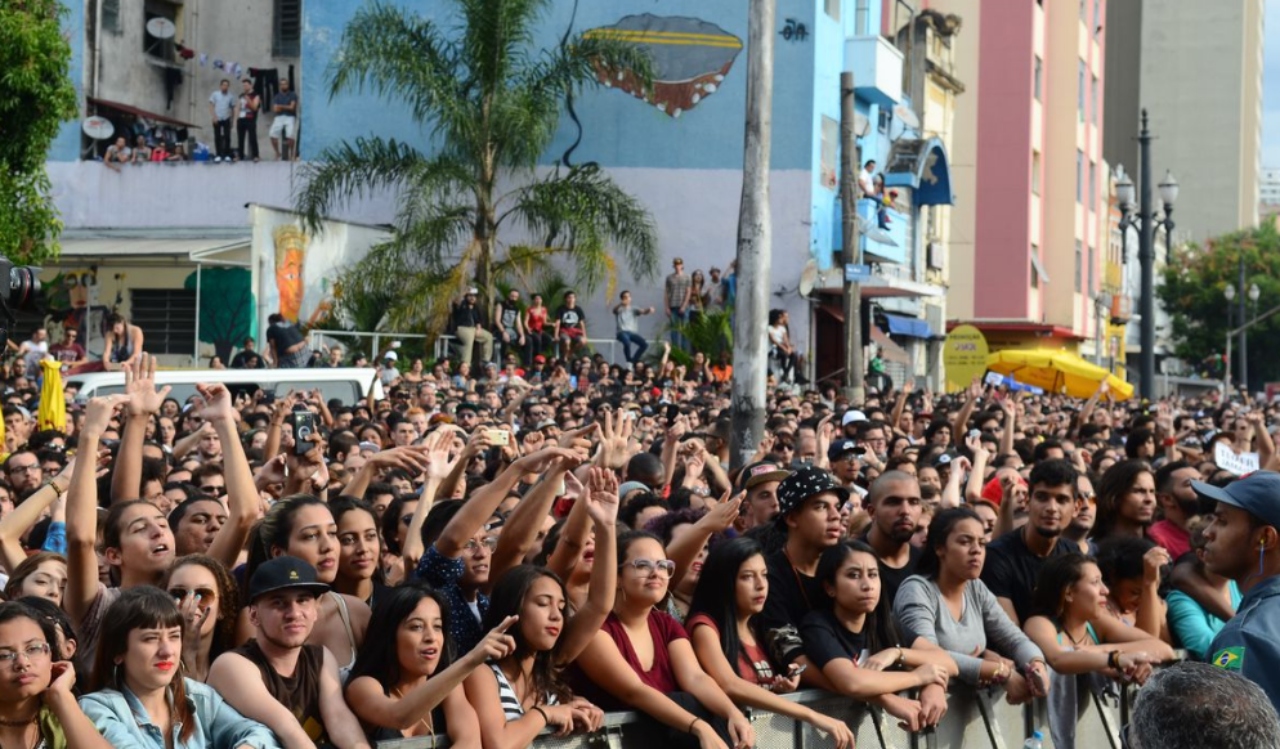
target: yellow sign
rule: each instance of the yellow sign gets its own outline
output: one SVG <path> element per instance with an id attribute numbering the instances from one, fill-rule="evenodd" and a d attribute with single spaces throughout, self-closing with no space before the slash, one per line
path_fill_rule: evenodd
<path id="1" fill-rule="evenodd" d="M 956 392 L 967 387 L 975 376 L 981 377 L 986 370 L 988 351 L 988 344 L 982 332 L 971 325 L 962 325 L 957 327 L 948 334 L 943 349 L 943 363 L 945 368 L 947 392 Z"/>

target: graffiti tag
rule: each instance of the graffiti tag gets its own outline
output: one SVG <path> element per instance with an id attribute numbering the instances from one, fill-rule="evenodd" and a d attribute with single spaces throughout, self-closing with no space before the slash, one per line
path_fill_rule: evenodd
<path id="1" fill-rule="evenodd" d="M 804 23 L 800 22 L 793 18 L 786 18 L 784 27 L 779 33 L 787 41 L 804 42 L 809 35 L 807 28 Z"/>

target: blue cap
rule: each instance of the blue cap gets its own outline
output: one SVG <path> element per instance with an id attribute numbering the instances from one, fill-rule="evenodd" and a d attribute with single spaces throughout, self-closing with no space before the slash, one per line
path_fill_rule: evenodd
<path id="1" fill-rule="evenodd" d="M 1280 528 L 1280 473 L 1269 471 L 1257 471 L 1224 487 L 1219 488 L 1203 482 L 1193 481 L 1192 486 L 1197 495 L 1241 509 L 1269 525 Z"/>

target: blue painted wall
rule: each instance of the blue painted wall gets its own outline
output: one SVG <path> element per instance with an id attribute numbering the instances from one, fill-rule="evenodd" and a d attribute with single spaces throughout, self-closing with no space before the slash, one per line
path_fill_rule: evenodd
<path id="1" fill-rule="evenodd" d="M 572 0 L 557 0 L 550 5 L 535 37 L 539 46 L 557 46 L 571 20 L 576 33 L 613 24 L 626 15 L 648 14 L 700 18 L 743 40 L 743 47 L 721 84 L 692 109 L 675 118 L 621 91 L 602 87 L 585 93 L 575 104 L 583 128 L 582 142 L 574 156 L 575 161 L 594 160 L 608 167 L 699 169 L 741 169 L 745 97 L 747 14 L 743 0 L 625 0 L 580 2 L 574 20 Z M 346 138 L 373 133 L 426 145 L 425 134 L 402 109 L 370 94 L 344 95 L 329 99 L 327 67 L 334 58 L 343 28 L 359 7 L 359 2 L 309 2 L 304 4 L 302 108 L 303 129 L 307 134 L 304 156 Z M 809 34 L 803 41 L 776 37 L 773 160 L 774 169 L 809 169 L 815 166 L 815 58 L 820 58 L 828 74 L 842 55 L 838 26 L 817 9 L 823 0 L 779 3 L 779 31 L 788 17 L 805 26 Z M 457 22 L 452 3 L 438 0 L 390 0 L 449 26 Z M 566 116 L 544 160 L 553 164 L 577 137 L 577 129 Z M 838 113 L 838 96 L 823 104 L 823 110 Z"/>
<path id="2" fill-rule="evenodd" d="M 83 103 L 84 51 L 85 43 L 84 2 L 75 0 L 70 0 L 64 3 L 66 12 L 62 19 L 62 28 L 72 50 L 72 57 L 70 65 L 70 76 L 76 89 L 78 100 L 81 104 L 79 114 L 75 120 L 64 123 L 51 147 L 48 157 L 48 161 L 74 161 L 78 159 L 80 147 L 81 121 L 84 115 Z"/>

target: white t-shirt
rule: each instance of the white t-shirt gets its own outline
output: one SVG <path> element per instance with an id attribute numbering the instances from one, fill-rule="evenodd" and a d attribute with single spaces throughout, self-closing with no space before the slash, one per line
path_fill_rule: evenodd
<path id="1" fill-rule="evenodd" d="M 770 341 L 774 346 L 780 346 L 786 341 L 787 333 L 787 328 L 784 326 L 778 325 L 780 326 L 770 326 L 767 328 Z"/>
<path id="2" fill-rule="evenodd" d="M 858 181 L 860 187 L 863 194 L 869 196 L 873 195 L 877 192 L 874 178 L 874 174 L 863 169 L 859 172 Z"/>
<path id="3" fill-rule="evenodd" d="M 27 375 L 32 375 L 39 371 L 39 362 L 48 356 L 49 343 L 47 339 L 39 343 L 29 340 L 21 345 L 27 348 L 27 352 L 24 357 Z"/>

